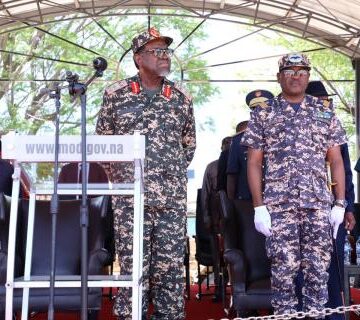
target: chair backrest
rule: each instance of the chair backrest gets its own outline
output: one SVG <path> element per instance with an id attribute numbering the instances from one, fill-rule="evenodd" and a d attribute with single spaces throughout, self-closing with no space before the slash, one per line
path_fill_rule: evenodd
<path id="1" fill-rule="evenodd" d="M 247 283 L 271 277 L 270 262 L 267 256 L 265 248 L 265 237 L 255 229 L 254 220 L 254 212 L 253 207 L 250 201 L 235 201 L 235 206 L 236 208 L 240 240 L 241 251 L 243 252 L 245 258 L 246 268 L 246 279 Z"/>
<path id="2" fill-rule="evenodd" d="M 80 210 L 81 200 L 59 200 L 59 211 L 57 215 L 56 236 L 56 274 L 61 275 L 76 275 L 80 274 L 81 266 L 81 241 Z M 36 201 L 32 262 L 32 266 L 31 270 L 33 275 L 48 275 L 50 271 L 51 245 L 52 214 L 50 214 L 50 201 Z M 106 212 L 106 208 L 107 204 L 105 195 L 88 199 L 89 210 L 88 248 L 89 252 L 103 248 L 104 243 L 104 239 L 102 215 Z M 22 200 L 22 210 L 24 218 L 23 229 L 22 234 L 26 236 L 29 200 Z M 23 240 L 25 248 L 26 237 Z"/>
<path id="3" fill-rule="evenodd" d="M 103 222 L 103 226 L 105 233 L 105 242 L 104 246 L 106 250 L 110 253 L 109 260 L 107 264 L 110 265 L 114 261 L 115 257 L 115 243 L 114 236 L 113 215 L 113 211 L 111 201 L 108 201 L 108 205 L 107 209 L 106 216 Z M 78 183 L 82 181 L 81 170 L 81 163 L 68 163 L 62 167 L 59 176 L 59 183 Z M 88 174 L 88 183 L 108 183 L 109 181 L 104 169 L 99 163 L 93 163 L 89 163 Z M 59 198 L 61 199 L 68 200 L 75 199 L 77 196 L 69 195 L 60 195 Z M 95 197 L 93 196 L 88 196 L 88 198 Z"/>
<path id="4" fill-rule="evenodd" d="M 270 261 L 267 257 L 265 247 L 265 238 L 263 235 L 256 231 L 254 223 L 254 211 L 251 201 L 240 200 L 230 201 L 224 191 L 219 191 L 221 210 L 224 221 L 224 242 L 225 250 L 230 249 L 239 249 L 242 253 L 245 260 L 246 278 L 247 283 L 271 277 L 270 265 Z"/>
<path id="5" fill-rule="evenodd" d="M 204 221 L 204 216 L 202 208 L 201 199 L 201 190 L 203 189 L 198 189 L 197 196 L 196 215 L 196 223 L 195 227 L 196 231 L 196 235 L 199 239 L 206 240 L 210 241 L 210 231 L 206 229 Z"/>
<path id="6" fill-rule="evenodd" d="M 199 263 L 205 265 L 212 265 L 212 260 L 211 237 L 210 231 L 205 226 L 203 212 L 201 202 L 201 189 L 198 189 L 197 195 L 196 216 L 195 226 L 196 232 L 196 252 L 195 256 Z"/>
<path id="7" fill-rule="evenodd" d="M 239 227 L 237 223 L 236 215 L 234 206 L 232 201 L 228 199 L 226 192 L 223 190 L 219 190 L 220 210 L 221 218 L 223 226 L 224 248 L 225 250 L 230 249 L 240 249 L 240 242 Z"/>

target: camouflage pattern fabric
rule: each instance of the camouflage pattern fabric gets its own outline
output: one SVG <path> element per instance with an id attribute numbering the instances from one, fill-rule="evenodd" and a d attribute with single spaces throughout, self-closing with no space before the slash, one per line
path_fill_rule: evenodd
<path id="1" fill-rule="evenodd" d="M 178 209 L 150 207 L 145 206 L 144 211 L 144 227 L 143 266 L 143 314 L 147 314 L 147 309 L 150 297 L 153 297 L 154 308 L 156 311 L 152 319 L 163 319 L 176 320 L 185 319 L 183 294 L 184 290 L 184 283 L 183 268 L 186 231 L 186 208 Z M 115 240 L 118 255 L 120 256 L 119 262 L 121 275 L 129 275 L 132 271 L 133 211 L 133 199 L 130 197 L 114 197 L 113 202 L 114 210 Z M 122 319 L 131 320 L 131 288 L 120 288 L 114 306 L 114 314 L 119 316 Z"/>
<path id="2" fill-rule="evenodd" d="M 183 264 L 185 244 L 186 215 L 187 168 L 193 157 L 196 145 L 194 116 L 191 98 L 183 89 L 166 79 L 159 93 L 149 98 L 142 89 L 139 75 L 113 84 L 105 90 L 103 105 L 100 111 L 96 129 L 97 134 L 133 134 L 135 129 L 146 136 L 146 154 L 144 172 L 145 191 L 144 228 L 144 261 L 143 265 L 144 279 L 143 309 L 146 315 L 147 302 L 151 296 L 154 307 L 153 319 L 184 319 L 183 282 Z M 113 200 L 116 247 L 122 274 L 130 274 L 132 266 L 132 247 L 133 209 L 132 198 L 114 195 Z M 124 163 L 111 163 L 104 166 L 111 180 L 116 183 L 133 182 L 134 164 Z M 121 319 L 131 319 L 131 289 L 121 288 L 114 306 L 114 312 Z"/>
<path id="3" fill-rule="evenodd" d="M 273 294 L 272 299 L 272 304 L 275 314 L 293 313 L 297 311 L 298 299 L 295 293 L 294 281 L 301 266 L 304 276 L 303 299 L 303 311 L 310 311 L 311 309 L 322 310 L 328 298 L 328 292 L 327 287 L 328 275 L 327 270 L 330 264 L 332 242 L 330 233 L 331 229 L 328 216 L 329 212 L 325 210 L 305 209 L 301 208 L 293 210 L 285 211 L 279 206 L 268 206 L 272 221 L 272 236 L 266 239 L 266 245 L 267 253 L 271 261 L 271 267 L 272 277 L 271 281 Z"/>
<path id="4" fill-rule="evenodd" d="M 328 209 L 333 201 L 331 192 L 327 189 L 327 179 L 325 161 L 327 150 L 331 147 L 346 143 L 346 137 L 345 132 L 332 109 L 324 106 L 323 101 L 311 96 L 306 96 L 297 113 L 293 109 L 282 97 L 277 98 L 267 101 L 264 105 L 256 107 L 252 113 L 250 122 L 242 140 L 242 144 L 255 149 L 263 150 L 266 163 L 264 201 L 266 205 L 281 205 L 288 209 L 296 207 L 318 209 Z"/>
<path id="5" fill-rule="evenodd" d="M 311 96 L 305 96 L 297 113 L 286 100 L 279 96 L 256 107 L 252 113 L 248 128 L 243 137 L 242 144 L 264 152 L 265 166 L 266 170 L 265 175 L 264 201 L 271 215 L 273 235 L 267 239 L 267 250 L 272 262 L 272 287 L 274 295 L 273 302 L 275 313 L 293 312 L 295 303 L 294 284 L 294 279 L 298 272 L 300 262 L 304 270 L 305 287 L 304 294 L 304 306 L 307 310 L 313 308 L 322 308 L 327 299 L 326 283 L 328 278 L 326 271 L 330 258 L 331 239 L 328 218 L 333 198 L 327 187 L 327 180 L 325 162 L 326 154 L 328 149 L 346 142 L 345 132 L 336 116 L 331 108 L 320 100 Z"/>
<path id="6" fill-rule="evenodd" d="M 281 57 L 278 62 L 279 70 L 280 71 L 284 69 L 293 67 L 297 66 L 305 68 L 311 69 L 310 62 L 308 58 L 305 54 L 298 53 L 294 53 L 292 54 L 288 54 Z"/>
<path id="7" fill-rule="evenodd" d="M 196 145 L 195 126 L 191 97 L 175 84 L 165 79 L 161 92 L 150 98 L 142 90 L 139 75 L 131 78 L 118 82 L 106 89 L 103 104 L 98 118 L 96 130 L 96 134 L 114 134 L 118 135 L 133 134 L 134 130 L 139 130 L 141 134 L 146 135 L 146 159 L 144 176 L 146 189 L 145 204 L 152 206 L 163 206 L 173 208 L 186 205 L 187 178 L 187 168 L 193 157 Z M 116 183 L 133 182 L 133 165 L 124 163 L 112 163 L 105 168 L 111 180 Z"/>
<path id="8" fill-rule="evenodd" d="M 159 39 L 163 39 L 168 46 L 173 42 L 172 38 L 166 36 L 162 36 L 156 28 L 153 27 L 148 30 L 147 30 L 135 37 L 132 41 L 132 51 L 135 53 L 139 51 L 141 49 L 148 43 L 153 40 Z"/>

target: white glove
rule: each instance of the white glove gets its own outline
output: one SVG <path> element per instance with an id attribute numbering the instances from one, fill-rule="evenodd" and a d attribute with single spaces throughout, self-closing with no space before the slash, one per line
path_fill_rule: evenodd
<path id="1" fill-rule="evenodd" d="M 345 208 L 338 206 L 335 205 L 332 209 L 330 213 L 329 220 L 331 225 L 333 229 L 333 238 L 336 239 L 337 234 L 339 226 L 343 221 L 344 220 Z"/>
<path id="2" fill-rule="evenodd" d="M 256 230 L 261 233 L 267 237 L 271 236 L 271 218 L 268 210 L 266 206 L 264 204 L 263 206 L 259 206 L 254 208 L 255 212 L 254 221 Z"/>

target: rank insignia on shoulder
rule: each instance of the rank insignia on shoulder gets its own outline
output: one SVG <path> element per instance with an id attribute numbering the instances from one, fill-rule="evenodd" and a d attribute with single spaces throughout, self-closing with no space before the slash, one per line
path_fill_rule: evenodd
<path id="1" fill-rule="evenodd" d="M 106 89 L 106 93 L 108 94 L 112 94 L 118 90 L 122 88 L 127 86 L 127 82 L 126 80 L 122 80 L 120 81 L 112 84 L 107 88 Z"/>
<path id="2" fill-rule="evenodd" d="M 192 98 L 189 92 L 177 82 L 175 82 L 174 87 L 184 95 L 188 100 L 192 100 Z"/>
<path id="3" fill-rule="evenodd" d="M 325 109 L 333 109 L 333 101 L 331 100 L 326 100 L 328 99 L 324 100 L 323 99 L 322 103 Z"/>
<path id="4" fill-rule="evenodd" d="M 171 86 L 169 85 L 164 85 L 163 88 L 162 92 L 163 96 L 164 96 L 168 99 L 170 98 L 172 90 L 171 91 Z"/>
<path id="5" fill-rule="evenodd" d="M 137 94 L 140 92 L 140 84 L 138 82 L 134 81 L 132 81 L 131 84 L 131 89 L 132 93 Z"/>

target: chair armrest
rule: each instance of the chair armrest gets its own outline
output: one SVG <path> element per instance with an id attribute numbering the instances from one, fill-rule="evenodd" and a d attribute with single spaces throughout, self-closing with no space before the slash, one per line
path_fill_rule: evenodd
<path id="1" fill-rule="evenodd" d="M 98 275 L 102 274 L 102 270 L 104 266 L 108 265 L 108 262 L 111 258 L 109 253 L 106 249 L 102 248 L 101 249 L 97 249 L 91 252 L 89 255 L 88 273 L 92 275 Z"/>
<path id="2" fill-rule="evenodd" d="M 226 249 L 224 252 L 224 260 L 228 265 L 230 275 L 231 283 L 233 287 L 233 291 L 237 293 L 245 293 L 246 281 L 246 268 L 244 259 L 243 254 L 240 249 Z"/>

